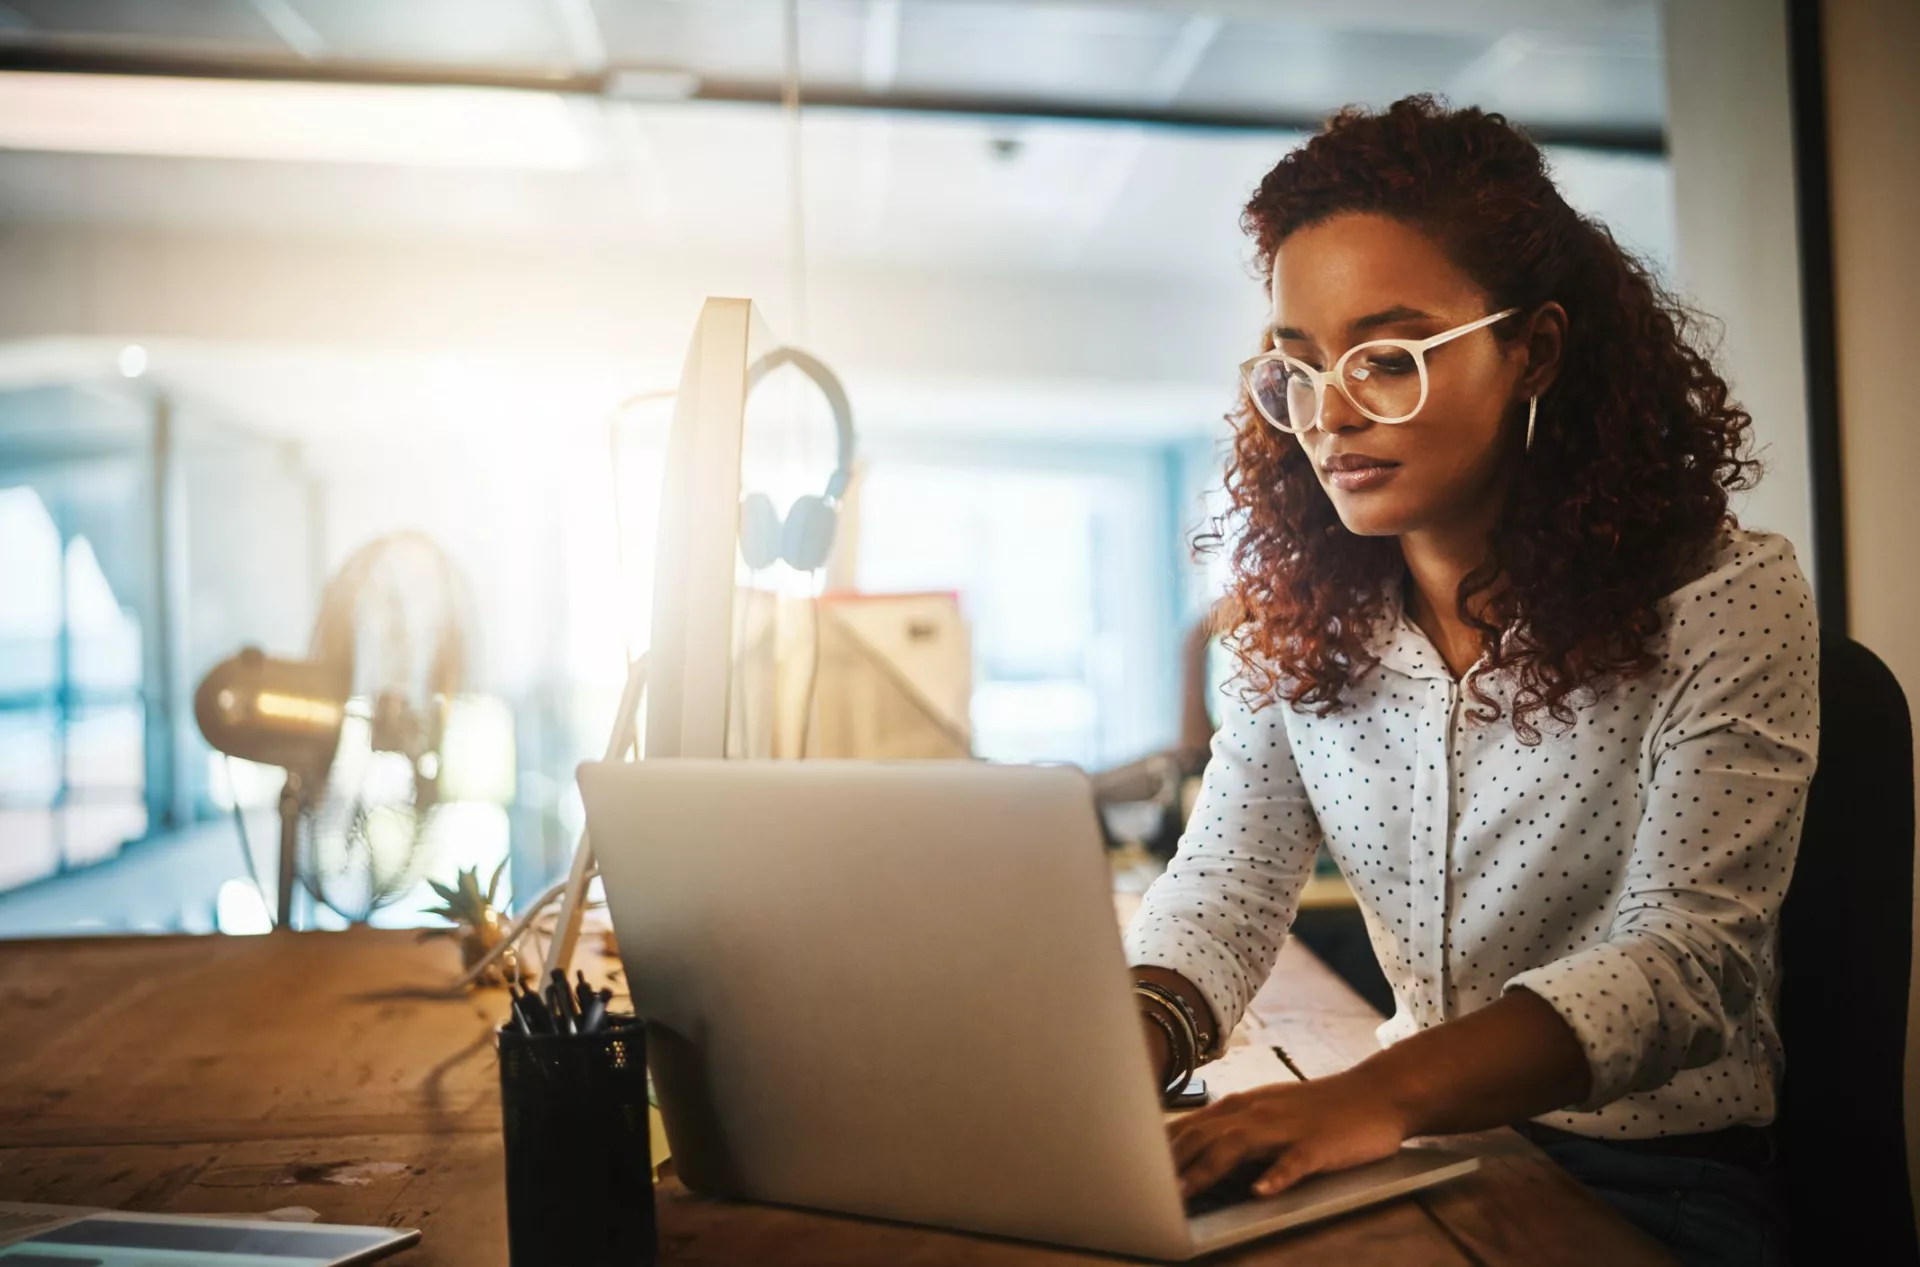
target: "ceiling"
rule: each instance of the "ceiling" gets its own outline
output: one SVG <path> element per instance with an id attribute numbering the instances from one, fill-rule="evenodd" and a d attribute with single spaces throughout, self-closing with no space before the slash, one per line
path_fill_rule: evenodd
<path id="1" fill-rule="evenodd" d="M 1259 298 L 1237 216 L 1255 182 L 1313 121 L 1338 104 L 1431 89 L 1504 110 L 1548 135 L 1641 137 L 1631 149 L 1549 146 L 1566 194 L 1663 267 L 1672 253 L 1669 172 L 1657 148 L 1665 107 L 1656 0 L 1378 0 L 1363 12 L 1296 0 L 962 3 L 957 0 L 798 0 L 803 99 L 840 101 L 790 118 L 753 100 L 780 90 L 784 5 L 768 0 L 0 0 L 0 72 L 43 54 L 300 77 L 299 68 L 417 82 L 437 68 L 463 83 L 555 75 L 557 106 L 579 161 L 525 166 L 296 161 L 0 148 L 0 249 L 53 262 L 30 307 L 83 312 L 84 321 L 35 325 L 0 307 L 6 381 L 36 381 L 58 363 L 47 347 L 109 364 L 120 339 L 153 343 L 157 373 L 251 422 L 309 434 L 351 415 L 387 425 L 377 402 L 432 399 L 445 356 L 489 357 L 448 345 L 403 363 L 397 327 L 451 325 L 461 300 L 445 282 L 471 272 L 477 303 L 510 307 L 538 288 L 577 346 L 620 326 L 623 297 L 657 260 L 708 292 L 787 296 L 796 226 L 815 289 L 815 335 L 861 376 L 870 419 L 920 419 L 940 429 L 1042 418 L 1060 434 L 1187 434 L 1218 419 L 1219 373 Z M 260 331 L 306 296 L 292 280 L 269 293 L 246 252 L 148 246 L 174 237 L 212 243 L 326 241 L 341 261 L 314 282 L 342 312 L 399 294 L 369 282 L 407 250 L 457 258 L 412 287 L 441 305 L 375 321 L 275 336 Z M 623 68 L 681 73 L 730 99 L 638 100 L 607 90 Z M 172 328 L 173 312 L 210 288 L 235 314 L 217 329 Z M 633 366 L 607 357 L 564 377 L 617 400 Z M 996 321 L 1009 326 L 989 350 L 938 355 Z M 896 291 L 916 278 L 938 278 L 934 296 L 903 305 Z M 803 196 L 798 227 L 787 195 L 796 134 Z M 895 357 L 895 326 L 911 321 L 916 347 Z M 520 400 L 504 376 L 483 394 Z M 529 403 L 552 391 L 550 376 L 525 391 Z M 45 342 L 84 334 L 98 346 Z M 1076 296 L 1049 308 L 1048 287 Z"/>
<path id="2" fill-rule="evenodd" d="M 1299 0 L 1107 0 L 1097 3 L 960 0 L 796 0 L 802 87 L 812 95 L 980 105 L 1001 101 L 1064 109 L 1179 112 L 1311 121 L 1349 100 L 1383 103 L 1411 91 L 1438 90 L 1494 108 L 1534 127 L 1658 136 L 1665 113 L 1658 0 L 1382 0 L 1353 8 Z M 685 73 L 687 91 L 714 84 L 739 93 L 778 86 L 785 70 L 785 4 L 776 0 L 153 0 L 0 0 L 0 52 L 284 63 L 290 74 L 354 67 L 449 74 L 579 77 L 630 68 Z"/>
<path id="3" fill-rule="evenodd" d="M 803 97 L 908 101 L 914 109 L 805 109 L 798 130 L 808 260 L 1242 279 L 1245 251 L 1236 216 L 1257 178 L 1331 108 L 1426 90 L 1504 110 L 1547 136 L 1651 136 L 1635 149 L 1556 146 L 1556 162 L 1572 199 L 1659 260 L 1668 254 L 1665 170 L 1657 148 L 1665 111 L 1658 0 L 1376 0 L 1361 11 L 1299 0 L 1025 0 L 796 0 Z M 59 140 L 0 140 L 0 222 L 357 237 L 594 242 L 649 252 L 787 255 L 792 245 L 790 124 L 778 111 L 740 102 L 634 100 L 583 90 L 542 98 L 555 106 L 556 148 L 583 160 L 520 166 L 283 161 L 73 153 Z M 775 0 L 0 0 L 0 58 L 121 58 L 136 68 L 190 64 L 212 73 L 388 75 L 402 81 L 452 69 L 479 81 L 505 72 L 607 88 L 625 67 L 685 74 L 684 92 L 714 82 L 779 91 L 787 4 Z M 1174 127 L 1112 121 L 1186 116 L 1274 121 L 1272 126 Z M 995 102 L 1054 113 L 1050 118 L 994 113 Z"/>
<path id="4" fill-rule="evenodd" d="M 647 254 L 782 256 L 789 246 L 787 184 L 788 132 L 777 116 L 749 107 L 650 106 L 596 103 L 578 122 L 597 160 L 576 171 L 521 171 L 0 152 L 0 222 L 169 229 L 190 232 L 524 243 L 597 243 Z M 952 118 L 835 112 L 807 118 L 802 130 L 806 254 L 814 265 L 853 263 L 947 271 L 978 268 L 1158 277 L 1199 286 L 1244 284 L 1248 246 L 1238 226 L 1238 212 L 1261 175 L 1300 138 L 1298 134 L 1196 132 L 1041 122 L 1013 125 Z M 1572 203 L 1603 217 L 1622 237 L 1664 262 L 1670 234 L 1666 164 L 1648 157 L 1569 149 L 1554 152 L 1557 174 Z"/>

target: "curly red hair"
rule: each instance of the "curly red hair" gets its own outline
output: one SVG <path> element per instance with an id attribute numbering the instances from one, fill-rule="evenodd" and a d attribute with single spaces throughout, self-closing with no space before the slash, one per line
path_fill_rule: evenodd
<path id="1" fill-rule="evenodd" d="M 1510 338 L 1524 314 L 1551 300 L 1566 308 L 1568 325 L 1559 374 L 1538 402 L 1542 425 L 1493 531 L 1489 556 L 1459 586 L 1459 610 L 1490 650 L 1489 678 L 1502 673 L 1511 685 L 1512 725 L 1525 742 L 1538 743 L 1541 715 L 1570 726 L 1576 706 L 1616 679 L 1652 669 L 1659 599 L 1687 577 L 1730 517 L 1728 492 L 1750 486 L 1758 468 L 1748 455 L 1750 418 L 1689 336 L 1699 320 L 1668 295 L 1605 226 L 1574 211 L 1558 193 L 1538 146 L 1496 113 L 1449 109 L 1418 95 L 1377 113 L 1349 107 L 1267 173 L 1242 216 L 1266 275 L 1281 243 L 1294 231 L 1348 211 L 1386 215 L 1426 231 L 1489 295 L 1492 308 L 1523 310 L 1493 329 Z M 1232 541 L 1232 593 L 1240 612 L 1231 637 L 1248 697 L 1331 713 L 1372 662 L 1365 642 L 1404 569 L 1397 541 L 1347 532 L 1296 440 L 1258 421 L 1243 393 L 1226 481 L 1230 506 L 1210 537 Z M 1502 713 L 1474 676 L 1475 717 L 1491 722 Z"/>

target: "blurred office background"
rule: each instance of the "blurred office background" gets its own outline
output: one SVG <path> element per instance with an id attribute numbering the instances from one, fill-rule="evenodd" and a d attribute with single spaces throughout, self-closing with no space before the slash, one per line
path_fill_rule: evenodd
<path id="1" fill-rule="evenodd" d="M 570 771 L 602 747 L 630 648 L 643 644 L 663 406 L 637 397 L 672 387 L 703 295 L 751 296 L 779 336 L 823 355 L 847 383 L 861 437 L 861 478 L 835 579 L 864 592 L 955 591 L 971 635 L 973 749 L 983 757 L 1110 766 L 1173 743 L 1179 726 L 1181 641 L 1219 581 L 1186 547 L 1216 485 L 1236 362 L 1253 348 L 1265 301 L 1236 218 L 1258 176 L 1334 107 L 1429 90 L 1506 112 L 1547 142 L 1564 189 L 1681 290 L 1727 319 L 1723 351 L 1767 441 L 1773 474 L 1747 511 L 1815 554 L 1784 13 L 1650 0 L 1399 0 L 1358 8 L 1282 0 L 978 3 L 966 0 L 427 0 L 0 0 L 0 935 L 90 930 L 252 931 L 264 922 L 238 846 L 237 805 L 260 869 L 271 872 L 279 776 L 212 752 L 191 715 L 194 684 L 244 644 L 302 655 L 328 578 L 369 541 L 409 529 L 428 534 L 452 561 L 470 677 L 446 738 L 449 784 L 426 873 L 508 864 L 507 889 L 532 893 L 562 869 L 581 817 Z M 764 442 L 824 482 L 833 445 L 822 427 Z M 386 922 L 420 922 L 425 889 L 379 913 Z"/>

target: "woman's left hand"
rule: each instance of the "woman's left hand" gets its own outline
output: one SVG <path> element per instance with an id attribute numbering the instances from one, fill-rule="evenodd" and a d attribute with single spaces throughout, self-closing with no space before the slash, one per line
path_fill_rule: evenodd
<path id="1" fill-rule="evenodd" d="M 1170 1134 L 1183 1197 L 1192 1197 L 1208 1188 L 1245 1162 L 1272 1158 L 1272 1164 L 1255 1184 L 1256 1195 L 1267 1196 L 1281 1191 L 1311 1174 L 1345 1168 L 1393 1155 L 1410 1132 L 1407 1119 L 1373 1071 L 1362 1067 L 1304 1083 L 1278 1084 L 1227 1097 L 1171 1123 Z"/>

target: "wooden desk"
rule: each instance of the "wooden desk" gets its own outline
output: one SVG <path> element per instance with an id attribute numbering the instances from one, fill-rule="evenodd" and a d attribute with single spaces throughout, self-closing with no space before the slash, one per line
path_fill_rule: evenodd
<path id="1" fill-rule="evenodd" d="M 421 1227 L 423 1244 L 395 1259 L 396 1267 L 483 1267 L 506 1262 L 505 1211 L 491 1027 L 506 1008 L 501 990 L 446 1001 L 404 992 L 444 982 L 456 967 L 453 947 L 402 933 L 361 930 L 252 938 L 119 938 L 0 943 L 0 1199 L 178 1212 L 254 1212 L 304 1204 L 331 1221 Z M 1232 1252 L 1212 1261 L 1236 1264 L 1652 1264 L 1672 1261 L 1510 1131 L 1470 1138 L 1486 1159 L 1480 1172 L 1432 1192 Z M 1120 1260 L 915 1228 L 696 1198 L 669 1179 L 658 1188 L 663 1262 L 681 1264 L 947 1265 L 951 1267 L 1056 1267 Z M 1372 1048 L 1376 1016 L 1302 948 L 1290 948 L 1253 1010 L 1306 1077 L 1339 1070 Z"/>

